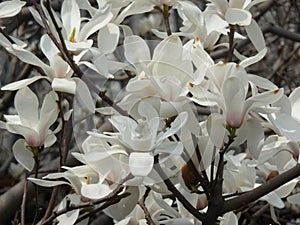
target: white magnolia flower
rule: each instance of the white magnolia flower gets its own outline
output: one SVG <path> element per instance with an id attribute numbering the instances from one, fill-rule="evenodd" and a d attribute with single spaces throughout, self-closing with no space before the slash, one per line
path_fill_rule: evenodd
<path id="1" fill-rule="evenodd" d="M 6 115 L 4 116 L 7 121 L 6 126 L 7 130 L 13 133 L 22 135 L 25 139 L 27 144 L 32 147 L 38 147 L 44 145 L 48 146 L 53 143 L 54 136 L 49 128 L 56 120 L 59 112 L 56 100 L 57 100 L 57 95 L 53 92 L 49 92 L 45 97 L 41 109 L 39 109 L 39 104 L 37 96 L 26 86 L 18 91 L 15 97 L 15 107 L 18 115 Z"/>
<path id="2" fill-rule="evenodd" d="M 210 4 L 208 4 L 209 10 L 216 10 L 217 13 L 230 24 L 235 25 L 245 26 L 246 25 L 250 25 L 252 17 L 251 12 L 250 14 L 249 9 L 254 5 L 259 3 L 265 0 L 260 1 L 244 0 L 209 0 Z"/>
<path id="3" fill-rule="evenodd" d="M 56 138 L 52 131 L 48 128 L 56 121 L 59 112 L 56 100 L 57 100 L 57 95 L 53 92 L 49 92 L 45 97 L 41 109 L 39 109 L 39 104 L 37 96 L 26 86 L 18 91 L 15 97 L 15 107 L 18 115 L 4 115 L 6 121 L 6 128 L 9 132 L 21 135 L 25 138 L 17 140 L 13 146 L 13 150 L 15 157 L 20 164 L 24 166 L 27 170 L 32 171 L 34 164 L 33 155 L 36 154 L 35 149 L 45 146 L 46 147 L 51 146 L 56 140 Z"/>

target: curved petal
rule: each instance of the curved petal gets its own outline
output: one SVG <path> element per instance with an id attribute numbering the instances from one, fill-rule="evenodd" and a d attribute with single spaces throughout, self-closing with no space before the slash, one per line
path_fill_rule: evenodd
<path id="1" fill-rule="evenodd" d="M 76 83 L 73 79 L 69 78 L 54 78 L 51 85 L 53 90 L 55 91 L 68 93 L 73 94 L 77 93 L 76 92 Z"/>
<path id="2" fill-rule="evenodd" d="M 259 51 L 263 50 L 266 46 L 265 40 L 263 36 L 263 34 L 259 26 L 254 19 L 252 19 L 250 25 L 246 26 L 245 25 L 245 29 L 250 40 L 256 49 L 258 51 Z"/>
<path id="3" fill-rule="evenodd" d="M 68 182 L 64 181 L 51 181 L 40 179 L 32 178 L 31 177 L 27 178 L 27 179 L 36 184 L 40 186 L 47 187 L 52 187 L 60 185 L 71 185 Z"/>
<path id="4" fill-rule="evenodd" d="M 28 127 L 18 124 L 16 124 L 8 122 L 7 124 L 6 122 L 6 127 L 9 132 L 21 135 L 25 138 L 26 142 L 29 146 L 36 147 L 40 146 L 43 144 L 44 140 L 40 140 L 40 134 L 36 131 L 30 127 Z"/>
<path id="5" fill-rule="evenodd" d="M 98 184 L 91 184 L 83 185 L 81 189 L 81 194 L 85 197 L 90 199 L 94 199 L 94 200 L 102 198 L 108 195 L 111 191 L 110 187 L 108 185 L 104 184 L 96 183 Z"/>
<path id="6" fill-rule="evenodd" d="M 132 174 L 132 175 L 137 176 L 146 177 L 151 171 L 153 167 L 154 162 L 154 158 L 152 154 L 150 153 L 146 153 L 134 152 L 130 154 L 129 159 L 129 167 Z"/>
<path id="7" fill-rule="evenodd" d="M 86 40 L 89 36 L 102 28 L 109 23 L 113 16 L 114 15 L 110 12 L 110 8 L 107 4 L 104 8 L 97 10 L 96 14 L 94 15 L 93 16 L 89 22 L 84 25 L 80 32 L 80 41 Z"/>
<path id="8" fill-rule="evenodd" d="M 293 141 L 295 141 L 299 142 L 300 140 L 300 125 L 298 121 L 297 121 L 292 117 L 288 115 L 284 114 L 282 114 L 276 118 L 274 122 L 275 124 L 286 137 Z"/>
<path id="9" fill-rule="evenodd" d="M 265 56 L 267 52 L 267 48 L 265 48 L 263 49 L 254 56 L 247 58 L 241 61 L 240 66 L 244 67 L 245 68 L 261 60 Z"/>
<path id="10" fill-rule="evenodd" d="M 26 1 L 12 0 L 11 1 L 7 1 L 0 3 L 0 18 L 3 18 L 10 17 L 14 16 L 20 12 L 22 8 L 26 3 Z"/>
<path id="11" fill-rule="evenodd" d="M 35 163 L 33 156 L 33 153 L 26 148 L 25 146 L 26 144 L 24 139 L 20 139 L 16 141 L 13 146 L 13 153 L 15 158 L 26 170 L 31 171 L 33 170 Z"/>
<path id="12" fill-rule="evenodd" d="M 31 84 L 40 79 L 45 78 L 47 79 L 47 77 L 43 76 L 36 76 L 34 77 L 25 79 L 10 83 L 6 85 L 1 88 L 2 91 L 7 91 L 5 90 L 14 91 L 20 89 Z"/>
<path id="13" fill-rule="evenodd" d="M 258 157 L 261 151 L 264 140 L 264 133 L 263 128 L 258 120 L 254 119 L 250 119 L 246 121 L 246 125 L 245 129 L 249 132 L 246 132 L 247 138 L 247 145 L 250 153 L 253 158 L 258 159 Z"/>

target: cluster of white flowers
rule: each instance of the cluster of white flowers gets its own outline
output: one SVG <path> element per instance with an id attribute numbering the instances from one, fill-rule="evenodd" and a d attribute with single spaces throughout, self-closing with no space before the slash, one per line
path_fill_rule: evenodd
<path id="1" fill-rule="evenodd" d="M 71 153 L 81 164 L 74 167 L 63 166 L 61 172 L 51 173 L 41 178 L 27 178 L 38 185 L 49 187 L 65 184 L 70 185 L 75 192 L 65 197 L 58 210 L 66 208 L 66 199 L 71 200 L 70 206 L 100 199 L 110 195 L 120 184 L 124 186 L 123 193 L 130 194 L 106 208 L 104 212 L 114 219 L 115 224 L 154 224 L 208 224 L 205 218 L 213 210 L 211 204 L 217 186 L 221 186 L 221 195 L 250 191 L 268 182 L 274 174 L 279 175 L 299 165 L 300 117 L 300 89 L 296 88 L 288 97 L 284 94 L 284 90 L 266 79 L 247 72 L 247 67 L 260 61 L 268 52 L 261 30 L 249 11 L 252 6 L 261 2 L 256 0 L 210 0 L 203 12 L 190 1 L 178 0 L 96 0 L 96 7 L 87 0 L 63 0 L 60 12 L 50 11 L 42 2 L 40 8 L 28 7 L 33 18 L 53 36 L 45 34 L 40 38 L 39 46 L 48 64 L 35 55 L 24 41 L 0 35 L 0 45 L 23 62 L 40 68 L 41 74 L 2 86 L 3 91 L 17 91 L 14 105 L 18 115 L 5 115 L 5 122 L 0 123 L 1 128 L 24 137 L 13 144 L 13 152 L 16 159 L 26 170 L 32 171 L 42 149 L 50 147 L 57 142 L 56 134 L 65 130 L 64 122 L 71 121 L 70 114 L 80 107 L 108 116 L 114 131 L 99 132 L 95 129 L 88 131 L 88 136 L 79 148 L 81 152 Z M 120 98 L 108 107 L 96 108 L 93 98 L 95 94 L 88 83 L 78 71 L 83 68 L 93 71 L 98 81 L 118 78 L 120 72 L 129 72 L 131 76 Z M 148 12 L 158 10 L 164 20 L 167 32 L 153 28 L 152 32 L 160 39 L 151 54 L 148 43 L 122 22 L 129 16 Z M 267 201 L 272 207 L 284 208 L 283 198 L 289 197 L 291 203 L 300 202 L 300 194 L 291 195 L 299 180 L 299 176 L 258 198 Z M 254 56 L 241 55 L 230 42 L 226 42 L 221 37 L 228 36 L 234 40 L 246 38 L 245 33 L 257 51 Z M 16 0 L 0 2 L 0 18 L 11 17 L 19 13 L 27 2 Z M 49 82 L 51 90 L 44 98 L 43 104 L 40 108 L 38 98 L 28 86 L 44 78 Z M 209 53 L 219 48 L 226 48 L 238 59 L 234 62 L 214 62 Z M 78 208 L 57 217 L 59 224 L 74 224 L 80 214 L 85 213 Z M 222 225 L 238 223 L 238 214 L 221 210 L 216 216 Z M 179 31 L 171 32 L 167 18 L 174 9 L 183 21 Z M 63 94 L 69 94 L 79 99 L 80 104 L 63 112 L 61 106 Z M 170 183 L 199 214 L 199 219 L 170 187 Z M 199 116 L 195 110 L 199 105 L 212 111 L 207 117 Z M 246 143 L 247 151 L 236 153 L 232 149 Z M 123 49 L 124 61 L 113 55 Z M 144 203 L 147 211 L 138 205 L 143 197 L 147 197 Z M 265 128 L 271 129 L 273 135 L 265 136 Z M 105 103 L 105 92 L 101 90 L 100 96 Z M 244 29 L 243 35 L 237 32 Z M 149 188 L 150 194 L 144 196 Z"/>

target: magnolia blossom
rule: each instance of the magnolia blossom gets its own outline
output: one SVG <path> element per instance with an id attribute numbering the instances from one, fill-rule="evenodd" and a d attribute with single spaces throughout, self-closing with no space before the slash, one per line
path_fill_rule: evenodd
<path id="1" fill-rule="evenodd" d="M 13 147 L 13 151 L 16 159 L 21 164 L 28 170 L 32 170 L 34 165 L 33 156 L 35 153 L 33 148 L 38 148 L 43 146 L 47 147 L 53 144 L 56 140 L 56 138 L 52 131 L 48 128 L 56 121 L 59 112 L 58 107 L 56 102 L 57 98 L 56 94 L 53 92 L 48 93 L 45 97 L 42 106 L 39 110 L 39 104 L 37 96 L 26 86 L 18 91 L 15 97 L 15 107 L 18 115 L 4 115 L 6 121 L 6 128 L 9 132 L 21 135 L 25 138 L 20 140 L 16 141 Z"/>

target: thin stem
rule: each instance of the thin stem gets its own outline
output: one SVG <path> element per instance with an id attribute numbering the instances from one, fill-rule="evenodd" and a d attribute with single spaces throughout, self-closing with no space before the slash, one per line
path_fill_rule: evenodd
<path id="1" fill-rule="evenodd" d="M 169 191 L 173 193 L 176 198 L 180 201 L 185 208 L 186 209 L 195 217 L 201 221 L 204 219 L 204 215 L 200 212 L 192 205 L 187 200 L 178 190 L 167 176 L 159 164 L 158 158 L 158 154 L 155 158 L 154 168 L 158 173 L 163 180 L 167 187 Z"/>
<path id="2" fill-rule="evenodd" d="M 155 225 L 154 221 L 152 220 L 151 215 L 145 204 L 146 199 L 148 196 L 151 190 L 151 188 L 147 187 L 146 186 L 146 190 L 143 196 L 139 201 L 138 204 L 142 209 L 144 211 L 145 217 L 146 220 L 148 225 Z"/>
<path id="3" fill-rule="evenodd" d="M 27 176 L 26 176 L 24 184 L 24 188 L 22 200 L 21 209 L 21 225 L 25 225 L 25 215 L 26 205 L 27 193 L 28 183 Z"/>
<path id="4" fill-rule="evenodd" d="M 5 38 L 12 44 L 16 44 L 14 40 L 4 31 L 6 30 L 3 30 L 0 26 L 0 33 L 2 33 Z"/>
<path id="5" fill-rule="evenodd" d="M 234 42 L 235 26 L 233 25 L 229 25 L 229 30 L 228 34 L 229 40 L 229 45 L 228 58 L 228 62 L 231 62 L 233 57 L 234 48 L 235 48 Z"/>

